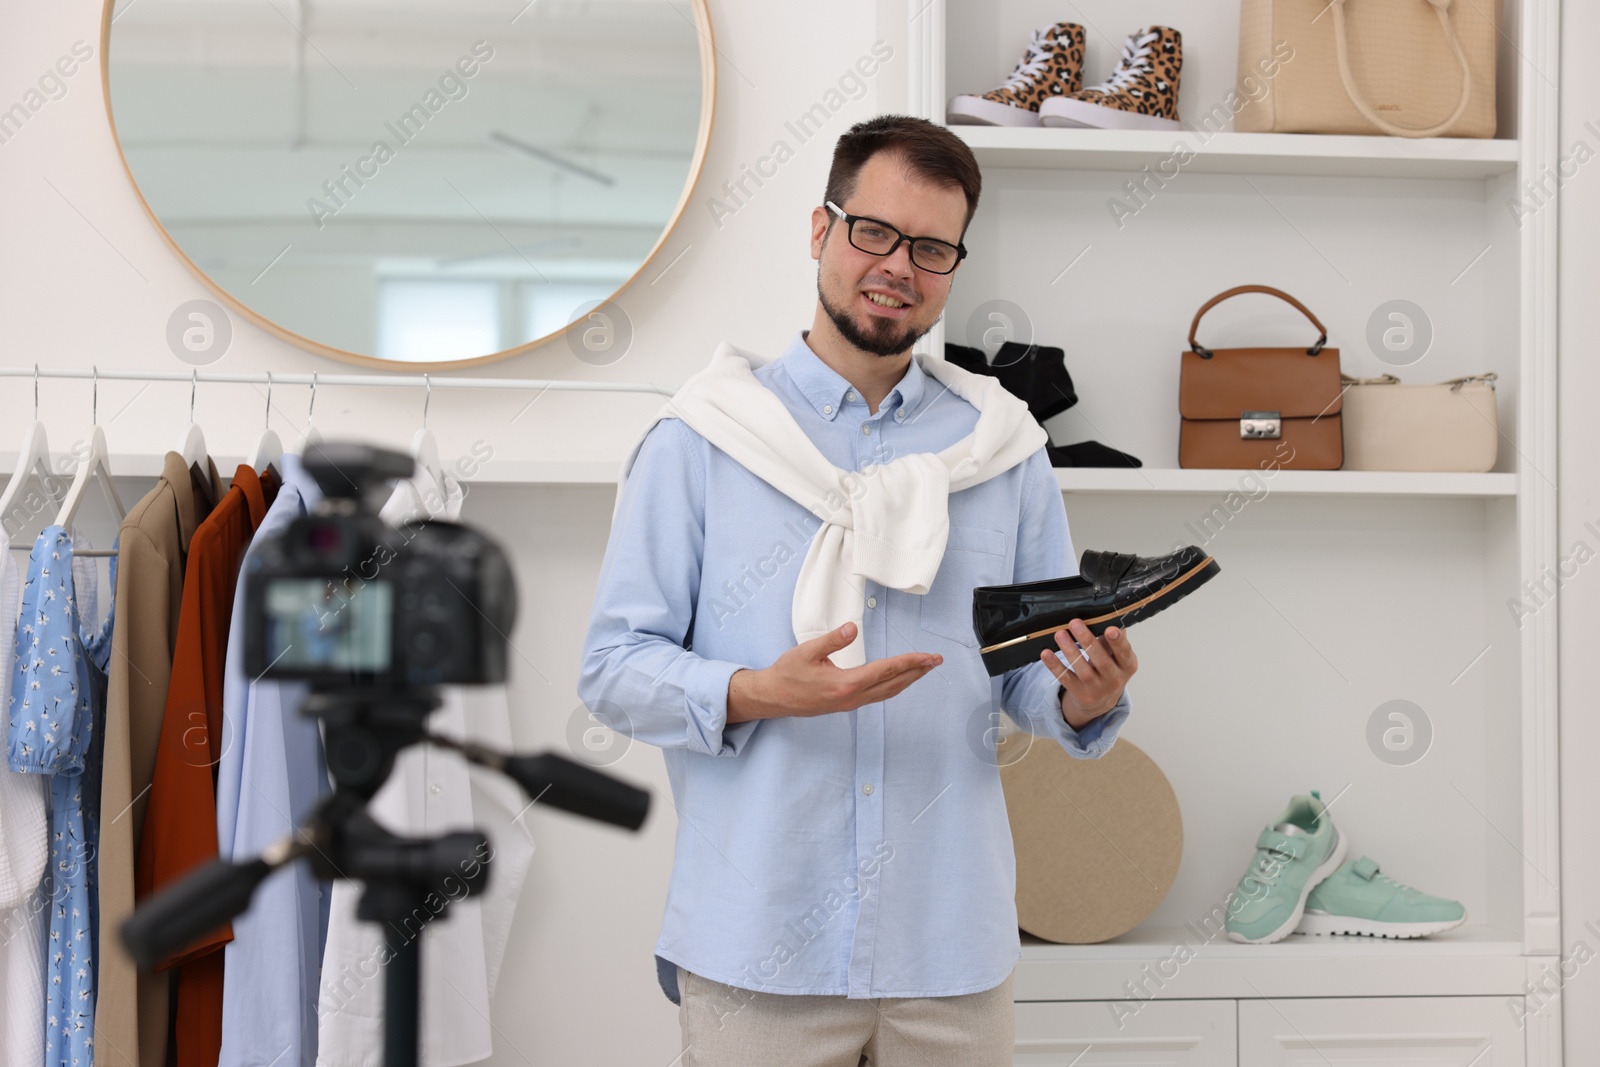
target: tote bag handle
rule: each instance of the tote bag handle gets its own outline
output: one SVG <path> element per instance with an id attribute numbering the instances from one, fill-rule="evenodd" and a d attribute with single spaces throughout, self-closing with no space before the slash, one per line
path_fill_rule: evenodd
<path id="1" fill-rule="evenodd" d="M 1462 73 L 1461 98 L 1455 112 L 1446 120 L 1426 129 L 1414 129 L 1398 126 L 1379 116 L 1357 89 L 1350 69 L 1345 14 L 1345 0 L 1332 0 L 1336 51 L 1341 79 L 1352 103 L 1367 120 L 1391 135 L 1418 138 L 1439 135 L 1456 123 L 1466 110 L 1471 99 L 1471 73 L 1468 61 L 1448 12 L 1452 0 L 1426 0 L 1434 9 Z M 1385 0 L 1385 2 L 1402 2 L 1402 0 Z"/>

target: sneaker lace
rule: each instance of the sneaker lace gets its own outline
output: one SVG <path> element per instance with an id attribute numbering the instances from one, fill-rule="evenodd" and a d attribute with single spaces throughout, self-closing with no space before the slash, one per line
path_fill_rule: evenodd
<path id="1" fill-rule="evenodd" d="M 1025 88 L 1028 80 L 1044 72 L 1053 51 L 1054 41 L 1049 35 L 1049 29 L 1037 29 L 1032 31 L 1031 38 L 1023 57 L 1006 78 L 1002 87 L 1016 91 Z"/>
<path id="2" fill-rule="evenodd" d="M 1150 45 L 1159 37 L 1158 32 L 1152 31 L 1140 36 L 1130 35 L 1124 41 L 1119 68 L 1105 81 L 1086 88 L 1107 93 L 1116 93 L 1148 69 L 1149 64 L 1145 62 L 1151 51 Z"/>
<path id="3" fill-rule="evenodd" d="M 1293 857 L 1271 850 L 1263 849 L 1258 856 L 1255 866 L 1244 877 L 1245 882 L 1254 882 L 1265 888 L 1274 887 Z"/>

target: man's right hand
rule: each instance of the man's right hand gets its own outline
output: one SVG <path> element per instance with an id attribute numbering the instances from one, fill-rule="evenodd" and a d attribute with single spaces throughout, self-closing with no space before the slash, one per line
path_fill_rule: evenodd
<path id="1" fill-rule="evenodd" d="M 742 668 L 730 676 L 726 723 L 787 716 L 814 716 L 854 709 L 895 696 L 943 662 L 937 653 L 906 653 L 847 669 L 839 668 L 827 657 L 852 643 L 857 628 L 853 622 L 784 652 L 770 667 L 761 670 Z"/>

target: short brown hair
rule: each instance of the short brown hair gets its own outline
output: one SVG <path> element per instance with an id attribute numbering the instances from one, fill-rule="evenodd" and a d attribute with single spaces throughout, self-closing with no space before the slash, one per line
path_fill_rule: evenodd
<path id="1" fill-rule="evenodd" d="M 975 158 L 967 144 L 946 128 L 924 119 L 905 115 L 881 115 L 856 124 L 840 137 L 835 148 L 823 200 L 841 205 L 855 193 L 859 172 L 868 160 L 880 152 L 896 153 L 912 174 L 935 185 L 960 187 L 966 197 L 967 211 L 962 226 L 962 239 L 976 211 L 981 191 L 981 171 Z M 829 212 L 829 228 L 837 217 Z"/>

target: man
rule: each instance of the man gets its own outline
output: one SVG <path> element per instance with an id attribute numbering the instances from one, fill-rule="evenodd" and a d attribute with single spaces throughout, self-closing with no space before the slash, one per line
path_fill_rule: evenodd
<path id="1" fill-rule="evenodd" d="M 1062 497 L 1044 446 L 976 485 L 948 493 L 949 531 L 933 582 L 920 593 L 851 575 L 854 615 L 821 636 L 797 642 L 798 603 L 823 535 L 836 536 L 855 504 L 804 503 L 753 473 L 678 417 L 662 417 L 647 431 L 626 468 L 584 648 L 579 694 L 598 719 L 663 750 L 679 819 L 674 868 L 656 957 L 664 991 L 679 1003 L 686 1064 L 698 1067 L 877 1067 L 1011 1064 L 1014 1041 L 1013 969 L 1018 958 L 1014 856 L 993 742 L 999 705 L 1027 730 L 1084 759 L 1104 754 L 1130 711 L 1124 688 L 1138 663 L 1124 631 L 1112 626 L 1100 639 L 1074 619 L 1036 663 L 988 678 L 972 625 L 972 588 L 1076 573 Z M 981 187 L 978 165 L 962 140 L 923 119 L 886 115 L 854 126 L 837 143 L 823 203 L 812 211 L 811 256 L 820 262 L 815 320 L 754 377 L 783 404 L 771 423 L 790 418 L 850 486 L 870 494 L 879 465 L 924 460 L 972 437 L 983 413 L 918 364 L 910 350 L 943 313 Z"/>

